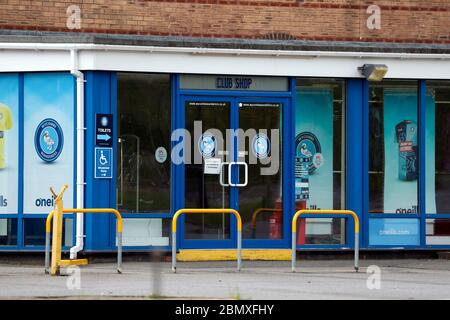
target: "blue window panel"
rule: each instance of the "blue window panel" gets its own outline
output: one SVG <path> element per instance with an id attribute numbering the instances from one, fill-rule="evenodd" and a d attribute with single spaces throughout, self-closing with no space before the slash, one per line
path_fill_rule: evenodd
<path id="1" fill-rule="evenodd" d="M 371 246 L 377 245 L 400 246 L 420 246 L 420 219 L 396 218 L 374 218 L 369 220 L 369 242 Z"/>

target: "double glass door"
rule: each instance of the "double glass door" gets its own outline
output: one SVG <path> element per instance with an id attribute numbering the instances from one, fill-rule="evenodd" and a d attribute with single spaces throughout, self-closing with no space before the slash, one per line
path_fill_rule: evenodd
<path id="1" fill-rule="evenodd" d="M 182 103 L 185 121 L 184 158 L 184 208 L 232 208 L 238 210 L 242 218 L 244 246 L 261 245 L 260 241 L 274 240 L 279 242 L 284 238 L 283 227 L 282 158 L 282 119 L 283 109 L 287 104 L 285 99 L 228 97 L 183 96 Z M 213 247 L 211 248 L 234 247 L 236 239 L 236 219 L 228 214 L 193 214 L 184 216 L 181 247 L 188 248 Z"/>

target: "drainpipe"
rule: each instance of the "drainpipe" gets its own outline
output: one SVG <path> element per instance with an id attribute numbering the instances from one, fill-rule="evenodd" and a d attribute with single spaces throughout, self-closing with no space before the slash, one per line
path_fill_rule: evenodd
<path id="1" fill-rule="evenodd" d="M 77 170 L 76 186 L 77 190 L 76 195 L 77 195 L 76 204 L 77 209 L 84 209 L 84 188 L 85 184 L 84 177 L 84 149 L 85 139 L 84 134 L 85 130 L 84 117 L 84 74 L 78 70 L 78 53 L 76 49 L 70 49 L 71 61 L 71 73 L 77 80 L 77 85 L 76 89 L 77 95 L 77 126 L 76 130 L 77 134 L 77 144 L 76 148 L 77 152 L 76 162 Z M 76 245 L 70 249 L 70 259 L 77 259 L 77 253 L 83 249 L 84 243 L 84 213 L 76 213 Z"/>

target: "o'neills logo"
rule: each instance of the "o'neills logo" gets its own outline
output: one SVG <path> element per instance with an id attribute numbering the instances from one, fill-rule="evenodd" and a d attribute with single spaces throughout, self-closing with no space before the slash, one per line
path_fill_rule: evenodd
<path id="1" fill-rule="evenodd" d="M 48 118 L 42 121 L 37 127 L 35 133 L 35 148 L 38 155 L 43 161 L 48 162 L 52 162 L 56 160 L 60 155 L 62 151 L 64 142 L 63 131 L 58 122 L 53 119 Z"/>

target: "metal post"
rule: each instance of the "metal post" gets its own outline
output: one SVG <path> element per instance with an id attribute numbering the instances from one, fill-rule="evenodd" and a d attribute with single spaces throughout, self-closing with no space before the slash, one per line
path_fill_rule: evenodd
<path id="1" fill-rule="evenodd" d="M 296 272 L 296 237 L 296 233 L 294 230 L 292 233 L 292 244 L 291 248 L 292 248 L 291 264 L 292 272 Z"/>
<path id="2" fill-rule="evenodd" d="M 355 232 L 355 238 L 354 261 L 355 265 L 354 267 L 356 272 L 358 272 L 359 268 L 359 233 L 357 232 Z"/>
<path id="3" fill-rule="evenodd" d="M 238 230 L 237 235 L 237 270 L 239 273 L 241 269 L 242 251 L 242 231 L 240 230 Z"/>
<path id="4" fill-rule="evenodd" d="M 50 270 L 49 271 L 50 265 L 50 232 L 46 232 L 46 236 L 45 251 L 45 273 L 48 274 L 49 274 Z"/>
<path id="5" fill-rule="evenodd" d="M 172 269 L 173 273 L 176 273 L 176 231 L 174 232 L 172 232 Z"/>
<path id="6" fill-rule="evenodd" d="M 117 266 L 117 271 L 120 275 L 122 272 L 122 232 L 117 232 L 118 246 Z"/>
<path id="7" fill-rule="evenodd" d="M 53 228 L 52 251 L 51 268 L 50 272 L 52 276 L 53 275 L 59 274 L 60 266 L 61 255 L 62 243 L 62 228 L 63 208 L 62 193 L 65 191 L 62 191 L 59 196 L 55 199 L 55 206 L 53 220 Z"/>

